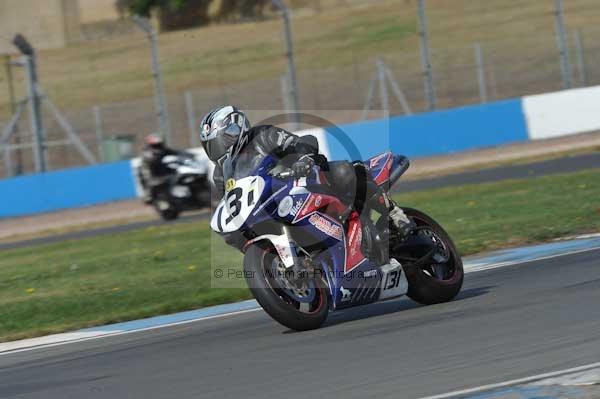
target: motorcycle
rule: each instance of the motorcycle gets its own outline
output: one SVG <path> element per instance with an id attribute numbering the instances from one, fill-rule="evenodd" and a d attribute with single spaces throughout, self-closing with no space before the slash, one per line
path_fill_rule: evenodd
<path id="1" fill-rule="evenodd" d="M 464 275 L 462 261 L 451 238 L 437 222 L 423 212 L 409 208 L 402 208 L 416 226 L 410 234 L 402 235 L 391 226 L 387 214 L 372 220 L 368 204 L 361 214 L 335 196 L 324 182 L 325 176 L 317 166 L 308 177 L 296 178 L 290 168 L 280 165 L 270 155 L 257 155 L 245 159 L 227 160 L 223 166 L 226 180 L 226 194 L 217 207 L 211 221 L 211 228 L 244 252 L 243 270 L 246 281 L 253 295 L 261 306 L 274 320 L 291 329 L 301 331 L 319 328 L 325 321 L 329 312 L 390 299 L 406 295 L 420 304 L 435 304 L 452 300 L 461 290 Z M 389 190 L 409 167 L 408 158 L 387 152 L 363 162 L 376 183 Z"/>
<path id="2" fill-rule="evenodd" d="M 175 173 L 166 177 L 162 183 L 153 188 L 154 194 L 152 204 L 163 220 L 176 220 L 182 211 L 199 209 L 210 206 L 211 202 L 211 192 L 210 183 L 208 179 L 208 166 L 206 162 L 201 162 L 195 158 L 193 154 L 186 153 L 182 153 L 178 155 L 169 155 L 164 157 L 161 162 L 169 168 L 173 169 Z"/>

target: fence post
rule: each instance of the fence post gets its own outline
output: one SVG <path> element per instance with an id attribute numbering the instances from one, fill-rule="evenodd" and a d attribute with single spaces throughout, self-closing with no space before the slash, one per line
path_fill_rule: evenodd
<path id="1" fill-rule="evenodd" d="M 102 114 L 100 106 L 97 105 L 92 108 L 94 116 L 95 126 L 95 130 L 97 146 L 100 161 L 105 163 L 105 156 L 103 143 L 104 141 L 103 127 L 102 120 Z"/>
<path id="2" fill-rule="evenodd" d="M 582 36 L 581 32 L 578 28 L 574 33 L 575 48 L 577 56 L 578 69 L 581 87 L 588 87 L 589 83 L 586 66 L 584 45 Z"/>
<path id="3" fill-rule="evenodd" d="M 289 97 L 291 102 L 291 106 L 293 114 L 292 123 L 295 128 L 291 130 L 296 130 L 299 126 L 300 121 L 298 120 L 299 104 L 299 99 L 298 86 L 295 62 L 293 41 L 291 24 L 289 10 L 283 0 L 272 0 L 272 3 L 281 11 L 284 27 L 284 32 L 286 44 L 286 55 L 288 60 L 289 88 Z"/>
<path id="4" fill-rule="evenodd" d="M 32 137 L 36 172 L 45 172 L 47 169 L 47 161 L 45 139 L 45 135 L 41 110 L 41 100 L 38 91 L 38 80 L 36 56 L 35 50 L 25 37 L 20 34 L 16 34 L 12 41 L 14 45 L 20 52 L 23 56 L 23 60 L 21 64 L 26 67 L 28 100 L 30 108 L 30 125 L 33 138 Z"/>
<path id="5" fill-rule="evenodd" d="M 190 146 L 194 147 L 198 145 L 198 137 L 199 131 L 196 127 L 196 117 L 195 113 L 193 97 L 193 93 L 189 90 L 185 92 L 184 96 L 186 107 L 186 111 L 188 122 L 188 126 L 190 134 Z"/>
<path id="6" fill-rule="evenodd" d="M 164 86 L 162 78 L 162 72 L 160 66 L 160 60 L 158 43 L 156 30 L 152 26 L 148 19 L 135 15 L 133 18 L 134 22 L 146 33 L 151 45 L 152 63 L 152 71 L 155 84 L 155 94 L 156 110 L 159 121 L 162 136 L 164 137 L 167 144 L 171 143 L 171 132 L 167 106 L 166 105 L 164 90 Z"/>
<path id="7" fill-rule="evenodd" d="M 389 118 L 390 112 L 388 90 L 387 92 L 386 78 L 385 67 L 383 62 L 379 57 L 377 60 L 377 70 L 379 85 L 381 104 L 382 109 L 384 118 Z"/>
<path id="8" fill-rule="evenodd" d="M 5 171 L 7 179 L 8 178 L 13 177 L 15 174 L 13 168 L 12 159 L 10 151 L 10 147 L 9 143 L 7 143 L 4 149 Z"/>
<path id="9" fill-rule="evenodd" d="M 487 85 L 486 79 L 484 57 L 482 48 L 480 43 L 476 43 L 474 47 L 475 53 L 475 58 L 477 67 L 478 87 L 479 85 L 480 102 L 483 104 L 488 102 Z"/>
<path id="10" fill-rule="evenodd" d="M 46 172 L 47 168 L 47 158 L 45 140 L 45 133 L 43 125 L 43 120 L 41 110 L 41 100 L 38 94 L 37 85 L 38 84 L 37 71 L 34 55 L 24 55 L 27 78 L 27 85 L 30 109 L 30 123 L 33 133 L 34 152 L 36 172 Z"/>
<path id="11" fill-rule="evenodd" d="M 564 89 L 570 89 L 572 86 L 572 79 L 567 38 L 567 34 L 565 30 L 564 19 L 563 4 L 562 0 L 555 0 L 555 22 L 557 38 L 557 42 L 560 54 L 561 66 L 561 71 Z"/>
<path id="12" fill-rule="evenodd" d="M 5 61 L 7 84 L 10 105 L 11 107 L 11 114 L 15 113 L 17 109 L 16 98 L 14 86 L 13 66 L 12 64 L 10 55 L 5 55 Z M 16 147 L 16 169 L 13 174 L 20 175 L 23 173 L 23 164 L 22 151 L 20 147 L 21 139 L 19 130 L 17 125 L 15 125 L 14 138 Z"/>
<path id="13" fill-rule="evenodd" d="M 431 62 L 430 51 L 428 43 L 428 34 L 427 23 L 424 0 L 418 0 L 419 33 L 421 41 L 421 50 L 422 66 L 424 70 L 425 89 L 426 97 L 428 104 L 429 110 L 432 111 L 436 109 L 436 97 L 433 78 L 433 74 Z"/>
<path id="14" fill-rule="evenodd" d="M 280 83 L 282 103 L 283 108 L 286 113 L 289 113 L 291 109 L 290 92 L 289 87 L 288 74 L 283 74 L 280 78 Z M 288 122 L 293 124 L 295 122 L 288 118 Z"/>

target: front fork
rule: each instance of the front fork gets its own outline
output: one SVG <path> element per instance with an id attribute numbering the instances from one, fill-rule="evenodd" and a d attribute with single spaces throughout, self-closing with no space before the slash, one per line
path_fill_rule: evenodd
<path id="1" fill-rule="evenodd" d="M 295 242 L 290 233 L 289 227 L 284 225 L 281 230 L 281 234 L 267 234 L 256 237 L 246 243 L 245 248 L 254 243 L 263 241 L 269 243 L 276 251 L 286 269 L 292 272 L 291 274 L 295 276 L 316 276 L 318 272 L 327 284 L 330 295 L 333 295 L 333 291 L 335 284 L 330 273 L 330 266 L 324 261 L 320 262 L 315 258 L 316 265 L 311 258 L 298 255 L 305 251 Z"/>
<path id="2" fill-rule="evenodd" d="M 296 244 L 292 240 L 288 230 L 286 226 L 282 226 L 282 233 L 278 235 L 274 234 L 266 234 L 258 236 L 246 242 L 244 249 L 250 245 L 257 242 L 269 242 L 275 249 L 287 270 L 293 267 L 299 267 L 300 263 L 297 254 Z"/>

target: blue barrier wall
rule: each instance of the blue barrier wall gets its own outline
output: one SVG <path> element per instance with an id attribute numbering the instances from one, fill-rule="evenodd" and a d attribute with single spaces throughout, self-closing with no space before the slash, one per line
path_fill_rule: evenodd
<path id="1" fill-rule="evenodd" d="M 129 160 L 120 162 L 87 167 L 70 169 L 42 174 L 24 176 L 0 181 L 0 217 L 18 216 L 70 208 L 82 207 L 107 202 L 135 198 L 136 196 L 134 180 Z"/>
<path id="2" fill-rule="evenodd" d="M 429 156 L 486 147 L 513 142 L 529 140 L 521 99 L 515 99 L 482 105 L 478 105 L 401 117 L 394 117 L 387 120 L 375 120 L 339 126 L 344 135 L 336 128 L 326 128 L 329 149 L 333 159 L 364 159 L 388 150 L 411 157 Z"/>
<path id="3" fill-rule="evenodd" d="M 331 159 L 364 159 L 388 150 L 411 157 L 415 157 L 449 153 L 519 141 L 528 140 L 527 128 L 521 100 L 518 99 L 403 117 L 369 121 L 327 128 L 326 133 Z M 20 177 L 6 180 L 0 180 L 0 218 L 38 213 L 86 206 L 136 197 L 135 184 L 129 160 L 121 162 Z"/>

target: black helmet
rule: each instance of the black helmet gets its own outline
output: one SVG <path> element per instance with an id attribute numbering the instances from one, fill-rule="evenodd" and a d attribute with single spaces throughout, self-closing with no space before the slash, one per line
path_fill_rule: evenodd
<path id="1" fill-rule="evenodd" d="M 155 133 L 147 135 L 144 139 L 144 140 L 146 147 L 153 149 L 162 149 L 165 147 L 164 140 L 161 136 Z"/>
<path id="2" fill-rule="evenodd" d="M 200 138 L 203 146 L 208 156 L 214 163 L 221 159 L 235 144 L 243 142 L 243 137 L 251 128 L 250 124 L 244 113 L 233 106 L 221 106 L 213 110 L 203 119 L 200 128 Z"/>

